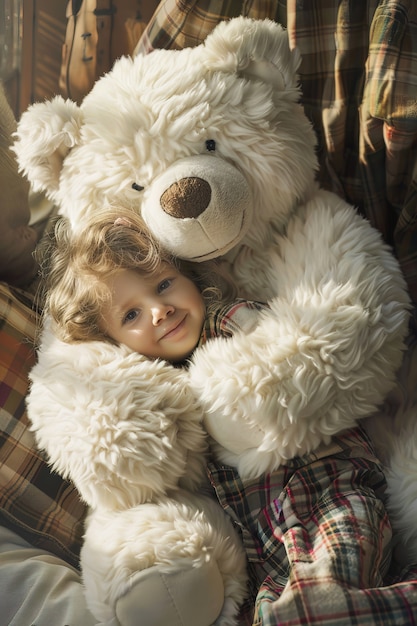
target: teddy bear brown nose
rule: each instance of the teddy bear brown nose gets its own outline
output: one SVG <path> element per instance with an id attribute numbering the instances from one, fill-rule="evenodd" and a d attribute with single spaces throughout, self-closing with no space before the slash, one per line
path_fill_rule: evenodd
<path id="1" fill-rule="evenodd" d="M 163 193 L 160 200 L 161 207 L 164 212 L 175 218 L 196 218 L 204 212 L 209 205 L 211 198 L 211 188 L 208 182 L 198 177 L 186 177 L 174 183 L 167 189 Z"/>

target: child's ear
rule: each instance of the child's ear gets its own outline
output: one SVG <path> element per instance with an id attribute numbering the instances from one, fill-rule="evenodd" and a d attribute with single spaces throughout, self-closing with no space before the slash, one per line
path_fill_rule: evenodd
<path id="1" fill-rule="evenodd" d="M 16 155 L 20 170 L 28 179 L 34 191 L 44 192 L 53 202 L 59 186 L 60 175 L 63 163 L 70 150 L 79 143 L 83 116 L 81 110 L 78 105 L 70 100 L 65 100 L 59 95 L 50 101 L 32 104 L 22 115 L 17 127 L 13 149 Z"/>

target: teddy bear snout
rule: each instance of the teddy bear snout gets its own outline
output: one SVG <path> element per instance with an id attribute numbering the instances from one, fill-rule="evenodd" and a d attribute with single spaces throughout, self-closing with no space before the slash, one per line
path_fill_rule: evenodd
<path id="1" fill-rule="evenodd" d="M 175 182 L 167 189 L 163 193 L 160 200 L 160 205 L 163 211 L 169 215 L 176 218 L 197 218 L 205 211 L 210 204 L 212 193 L 210 184 L 204 179 L 197 177 L 187 177 Z"/>
<path id="2" fill-rule="evenodd" d="M 238 168 L 222 158 L 207 154 L 197 154 L 182 158 L 165 167 L 162 172 L 146 184 L 145 189 L 140 199 L 140 212 L 149 229 L 170 252 L 190 260 L 207 260 L 223 254 L 243 238 L 252 222 L 253 210 L 252 192 L 247 179 Z"/>

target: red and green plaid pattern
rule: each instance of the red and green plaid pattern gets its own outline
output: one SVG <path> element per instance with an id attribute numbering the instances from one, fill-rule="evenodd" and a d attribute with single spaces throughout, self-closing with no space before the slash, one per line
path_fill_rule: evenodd
<path id="1" fill-rule="evenodd" d="M 397 575 L 389 570 L 391 554 L 391 528 L 383 502 L 385 479 L 378 461 L 374 457 L 367 436 L 360 428 L 348 431 L 313 453 L 291 461 L 271 474 L 243 482 L 233 468 L 210 464 L 209 475 L 220 502 L 241 532 L 250 567 L 253 597 L 243 611 L 240 623 L 261 626 L 296 626 L 314 624 L 325 626 L 411 626 L 417 623 L 417 566 Z"/>
<path id="2" fill-rule="evenodd" d="M 259 312 L 268 308 L 266 304 L 255 301 L 250 301 L 242 299 L 237 299 L 226 304 L 210 309 L 205 319 L 198 346 L 203 345 L 209 339 L 215 337 L 231 337 L 237 332 L 242 331 L 247 333 L 256 326 L 259 320 Z"/>
<path id="3" fill-rule="evenodd" d="M 239 626 L 298 626 L 311 624 L 325 626 L 409 626 L 417 623 L 417 565 L 398 572 L 390 561 L 392 556 L 392 532 L 384 503 L 386 483 L 380 463 L 375 457 L 368 435 L 359 427 L 332 438 L 331 444 L 323 444 L 312 453 L 291 460 L 271 473 L 252 480 L 243 481 L 234 468 L 213 463 L 208 465 L 208 474 L 219 501 L 241 534 L 250 567 L 251 596 L 241 611 Z M 238 300 L 208 315 L 200 343 L 217 336 L 230 336 L 254 321 L 262 308 L 262 304 Z M 406 371 L 411 365 L 405 363 Z"/>
<path id="4" fill-rule="evenodd" d="M 25 399 L 28 387 L 28 373 L 35 360 L 33 347 L 36 328 L 36 316 L 31 307 L 31 302 L 23 292 L 13 291 L 4 283 L 0 283 L 0 522 L 19 533 L 34 545 L 49 550 L 77 567 L 83 531 L 85 508 L 74 488 L 49 469 L 43 457 L 37 452 L 34 437 L 30 430 L 26 412 Z"/>

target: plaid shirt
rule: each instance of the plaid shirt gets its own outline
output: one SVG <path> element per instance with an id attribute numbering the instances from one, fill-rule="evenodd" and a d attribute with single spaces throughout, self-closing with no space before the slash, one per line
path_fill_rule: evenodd
<path id="1" fill-rule="evenodd" d="M 218 307 L 209 312 L 206 316 L 198 346 L 203 345 L 208 339 L 216 337 L 232 337 L 237 331 L 249 332 L 255 327 L 259 319 L 259 312 L 268 308 L 266 304 L 254 301 L 250 301 L 242 299 L 237 299 L 232 302 Z"/>
<path id="2" fill-rule="evenodd" d="M 308 3 L 295 0 L 246 0 L 240 3 L 223 0 L 162 0 L 134 52 L 148 52 L 155 48 L 181 48 L 201 43 L 218 22 L 242 14 L 256 19 L 271 18 L 287 27 L 291 46 L 297 46 L 302 54 L 300 77 L 305 110 L 317 132 L 321 183 L 357 206 L 381 232 L 388 243 L 394 246 L 409 286 L 413 300 L 417 303 L 417 11 L 415 0 L 362 0 L 356 3 L 330 0 L 316 0 Z"/>
<path id="3" fill-rule="evenodd" d="M 240 626 L 296 626 L 300 625 L 345 626 L 356 624 L 363 626 L 411 626 L 417 623 L 417 566 L 398 573 L 391 561 L 392 552 L 391 527 L 384 504 L 385 478 L 380 464 L 374 455 L 369 438 L 360 427 L 341 434 L 311 453 L 291 460 L 272 473 L 244 482 L 234 468 L 212 463 L 208 465 L 208 474 L 219 501 L 241 534 L 249 563 L 251 588 L 248 601 L 241 611 Z M 247 332 L 255 325 L 264 304 L 238 300 L 214 311 L 207 317 L 200 344 L 216 336 L 230 336 L 237 331 Z"/>

